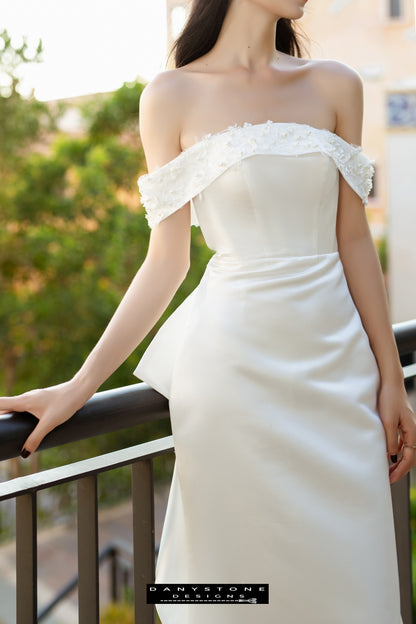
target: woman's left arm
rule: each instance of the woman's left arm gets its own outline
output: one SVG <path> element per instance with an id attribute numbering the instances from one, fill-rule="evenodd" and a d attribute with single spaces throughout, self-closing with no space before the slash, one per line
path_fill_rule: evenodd
<path id="1" fill-rule="evenodd" d="M 339 179 L 339 196 L 337 218 L 337 235 L 338 249 L 351 295 L 359 313 L 377 362 L 380 374 L 380 384 L 378 394 L 378 410 L 385 430 L 387 451 L 394 461 L 397 454 L 401 452 L 400 460 L 389 467 L 390 483 L 398 482 L 416 463 L 416 450 L 403 445 L 416 445 L 416 417 L 410 405 L 405 387 L 402 368 L 394 336 L 382 271 L 377 251 L 370 230 L 362 200 L 340 174 Z M 361 145 L 361 140 L 363 117 L 363 85 L 359 74 L 345 64 L 338 73 L 333 85 L 337 118 L 336 133 L 347 141 L 356 145 Z"/>

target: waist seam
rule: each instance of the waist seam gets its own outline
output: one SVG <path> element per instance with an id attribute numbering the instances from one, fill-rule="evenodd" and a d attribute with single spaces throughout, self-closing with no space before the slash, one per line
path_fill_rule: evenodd
<path id="1" fill-rule="evenodd" d="M 236 255 L 219 253 L 215 252 L 208 262 L 217 260 L 218 261 L 242 262 L 243 263 L 253 261 L 266 260 L 302 260 L 326 258 L 334 257 L 335 258 L 339 257 L 339 252 L 337 249 L 336 251 L 319 253 L 314 254 L 300 255 L 252 255 L 240 256 Z"/>

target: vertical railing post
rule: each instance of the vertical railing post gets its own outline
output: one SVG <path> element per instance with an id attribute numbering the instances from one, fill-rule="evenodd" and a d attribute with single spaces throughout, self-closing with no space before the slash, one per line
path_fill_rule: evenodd
<path id="1" fill-rule="evenodd" d="M 410 518 L 410 501 L 409 497 L 410 483 L 410 473 L 407 474 L 391 486 L 397 553 L 399 572 L 400 593 L 401 601 L 401 613 L 404 624 L 413 624 L 413 606 L 412 583 L 412 554 L 411 541 Z"/>
<path id="2" fill-rule="evenodd" d="M 37 517 L 36 492 L 26 494 L 16 497 L 16 606 L 17 624 L 37 624 Z"/>
<path id="3" fill-rule="evenodd" d="M 78 580 L 79 616 L 79 624 L 99 624 L 99 573 L 98 550 L 98 516 L 97 493 L 97 478 L 95 474 L 79 479 L 77 483 L 78 507 L 77 511 L 78 525 Z"/>
<path id="4" fill-rule="evenodd" d="M 152 459 L 138 461 L 132 464 L 132 489 L 133 523 L 134 563 L 134 588 L 135 624 L 155 624 L 155 610 L 154 605 L 146 603 L 146 584 L 154 582 L 155 566 L 154 512 L 153 471 Z"/>

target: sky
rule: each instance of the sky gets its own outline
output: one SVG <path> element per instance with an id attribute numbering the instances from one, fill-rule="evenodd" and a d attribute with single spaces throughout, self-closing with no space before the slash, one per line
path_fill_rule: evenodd
<path id="1" fill-rule="evenodd" d="M 43 56 L 44 62 L 21 68 L 21 74 L 23 78 L 22 93 L 28 93 L 34 88 L 35 97 L 42 101 L 98 92 L 114 91 L 125 82 L 133 81 L 138 77 L 148 82 L 157 72 L 165 70 L 166 54 L 166 0 L 0 0 L 0 30 L 6 29 L 18 45 L 23 34 L 33 46 L 41 37 L 44 49 Z"/>

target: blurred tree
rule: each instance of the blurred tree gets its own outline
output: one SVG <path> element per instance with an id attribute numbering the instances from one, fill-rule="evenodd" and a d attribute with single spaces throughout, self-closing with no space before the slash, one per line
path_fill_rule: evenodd
<path id="1" fill-rule="evenodd" d="M 0 312 L 0 339 L 8 353 L 9 362 L 7 378 L 3 382 L 5 393 L 20 392 L 30 387 L 59 383 L 75 372 L 95 344 L 144 258 L 147 250 L 149 230 L 140 205 L 136 181 L 137 173 L 143 166 L 144 159 L 142 150 L 121 144 L 116 137 L 100 132 L 99 138 L 92 138 L 89 131 L 80 139 L 58 134 L 50 146 L 50 154 L 31 153 L 26 156 L 9 188 L 8 209 L 0 212 L 0 259 L 3 302 Z M 138 353 L 114 374 L 104 387 L 113 387 L 135 381 L 131 374 L 132 367 L 160 325 L 185 296 L 196 286 L 211 250 L 201 254 L 202 235 L 193 231 L 192 254 L 193 270 L 156 326 L 140 346 Z M 108 112 L 113 97 L 118 108 L 121 92 L 116 92 L 104 105 Z M 136 109 L 141 87 L 135 84 L 136 97 L 128 99 Z M 125 85 L 119 91 L 126 93 Z"/>
<path id="2" fill-rule="evenodd" d="M 14 217 L 14 191 L 21 176 L 26 150 L 46 133 L 56 128 L 55 119 L 45 104 L 37 101 L 32 97 L 26 99 L 21 96 L 18 89 L 20 80 L 17 76 L 17 70 L 21 63 L 41 62 L 42 43 L 40 39 L 31 57 L 28 53 L 28 46 L 26 37 L 18 48 L 13 47 L 11 38 L 5 29 L 0 34 L 0 204 L 0 287 L 2 298 L 2 305 L 0 311 L 0 339 L 4 352 L 3 363 L 4 383 L 6 391 L 12 390 L 14 383 L 14 374 L 17 355 L 11 338 L 7 320 L 14 297 L 11 289 L 16 266 L 9 252 L 13 245 L 14 239 L 13 225 Z"/>
<path id="3" fill-rule="evenodd" d="M 74 371 L 95 343 L 110 317 L 144 254 L 148 235 L 146 224 L 139 212 L 139 198 L 134 179 L 143 162 L 142 151 L 123 145 L 109 132 L 96 137 L 70 138 L 57 131 L 46 155 L 28 149 L 46 128 L 49 133 L 56 125 L 45 104 L 22 98 L 17 91 L 18 79 L 13 77 L 11 94 L 0 96 L 2 118 L 1 166 L 2 180 L 0 202 L 0 283 L 2 295 L 0 314 L 0 339 L 5 355 L 6 366 L 3 370 L 2 391 L 8 394 L 19 392 L 33 386 L 48 385 L 61 381 Z M 125 94 L 129 92 L 130 116 L 124 107 L 126 123 L 137 114 L 141 84 L 120 90 Z M 10 59 L 9 76 L 16 65 L 16 56 L 25 60 L 22 48 L 12 54 L 10 38 L 3 32 L 4 45 L 0 57 Z M 109 97 L 104 106 L 110 111 L 112 97 L 118 107 L 122 98 L 118 94 Z M 130 91 L 135 93 L 135 106 Z M 130 207 L 125 205 L 126 198 L 130 200 Z"/>
<path id="4" fill-rule="evenodd" d="M 134 624 L 134 607 L 126 602 L 121 602 L 117 603 L 111 603 L 106 605 L 100 618 L 100 624 Z"/>
<path id="5" fill-rule="evenodd" d="M 85 122 L 85 135 L 73 137 L 59 131 L 57 123 L 63 108 L 53 115 L 46 104 L 23 98 L 18 92 L 19 80 L 16 76 L 17 62 L 29 62 L 24 45 L 14 51 L 8 32 L 4 31 L 0 36 L 3 41 L 0 57 L 0 70 L 10 77 L 10 89 L 0 93 L 0 170 L 2 182 L 0 186 L 0 344 L 4 365 L 0 370 L 0 393 L 11 395 L 36 387 L 51 385 L 68 379 L 80 366 L 100 336 L 146 254 L 149 234 L 137 187 L 137 177 L 144 167 L 144 155 L 139 143 L 138 121 L 139 101 L 143 85 L 137 82 L 127 83 L 113 93 L 91 99 L 80 108 Z M 173 310 L 197 284 L 212 252 L 206 247 L 200 229 L 192 228 L 192 268 L 168 308 L 137 350 L 104 385 L 103 389 L 137 382 L 131 373 L 140 356 L 160 326 Z M 106 451 L 132 442 L 125 431 L 106 438 Z M 80 445 L 66 445 L 72 452 L 60 454 L 68 461 L 79 459 Z M 168 423 L 160 423 L 157 430 L 164 435 L 170 433 Z M 31 62 L 38 61 L 42 48 L 40 41 Z M 86 441 L 91 453 L 99 452 L 94 441 Z M 45 464 L 49 465 L 48 454 L 56 460 L 56 452 L 43 452 Z M 145 439 L 152 437 L 150 424 L 143 432 Z"/>
<path id="6" fill-rule="evenodd" d="M 19 94 L 19 86 L 20 80 L 17 74 L 18 67 L 25 63 L 41 63 L 42 43 L 40 39 L 32 56 L 28 55 L 28 46 L 26 38 L 23 38 L 23 42 L 20 47 L 14 48 L 7 30 L 3 30 L 0 35 L 0 166 L 7 171 L 11 170 L 21 155 L 21 151 L 34 141 L 44 129 L 54 129 L 54 121 L 48 108 L 44 103 L 37 101 L 32 97 L 25 99 Z"/>
<path id="7" fill-rule="evenodd" d="M 385 275 L 388 270 L 388 257 L 387 240 L 387 236 L 383 235 L 376 245 L 382 270 Z"/>

